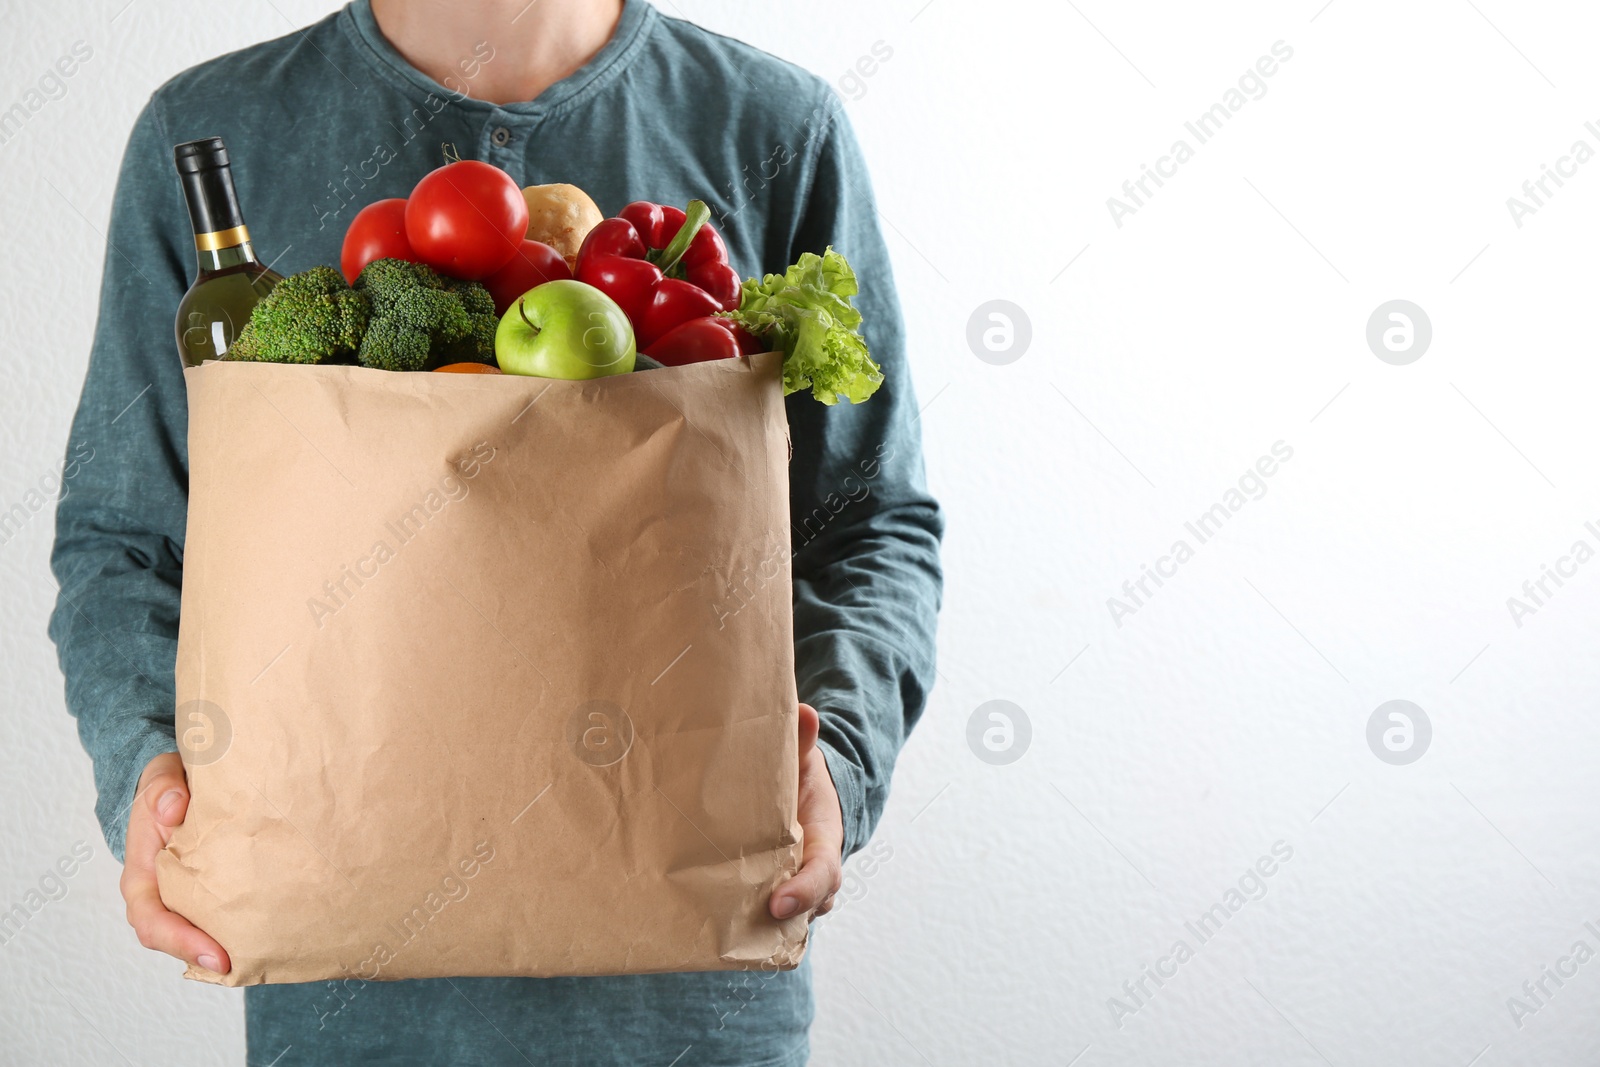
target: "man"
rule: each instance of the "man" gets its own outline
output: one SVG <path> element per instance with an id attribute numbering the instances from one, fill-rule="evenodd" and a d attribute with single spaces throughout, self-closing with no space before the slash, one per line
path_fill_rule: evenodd
<path id="1" fill-rule="evenodd" d="M 577 183 L 612 213 L 634 198 L 674 204 L 705 198 L 743 273 L 779 272 L 802 252 L 836 246 L 858 269 L 867 339 L 887 381 L 870 403 L 826 408 L 803 394 L 790 399 L 795 645 L 801 699 L 803 866 L 769 901 L 774 916 L 825 913 L 840 882 L 842 860 L 866 841 L 883 807 L 894 759 L 932 684 L 942 518 L 923 484 L 917 417 L 896 297 L 863 162 L 837 99 L 821 81 L 763 53 L 663 15 L 640 0 L 358 0 L 314 26 L 190 69 L 158 89 L 138 119 L 127 146 L 113 208 L 97 332 L 70 447 L 92 446 L 95 456 L 60 503 L 53 565 L 62 589 L 51 625 L 81 736 L 94 761 L 99 815 L 110 847 L 123 859 L 128 918 L 144 945 L 225 972 L 226 948 L 161 904 L 154 858 L 184 817 L 188 794 L 173 736 L 173 680 L 187 500 L 186 398 L 170 322 L 195 260 L 170 149 L 180 141 L 222 135 L 257 251 L 282 274 L 338 260 L 344 228 L 364 203 L 405 194 L 441 160 L 441 142 L 506 169 L 520 184 Z M 778 975 L 713 973 L 577 979 L 467 979 L 369 984 L 353 999 L 321 986 L 256 986 L 246 992 L 249 1057 L 253 1064 L 627 1063 L 765 1065 L 804 1063 L 812 1008 L 809 966 Z"/>

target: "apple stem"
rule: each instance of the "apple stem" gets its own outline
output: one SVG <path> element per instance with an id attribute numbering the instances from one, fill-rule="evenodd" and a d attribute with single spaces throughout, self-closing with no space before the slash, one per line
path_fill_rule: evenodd
<path id="1" fill-rule="evenodd" d="M 519 315 L 536 336 L 541 332 L 539 327 L 532 323 L 526 314 L 523 300 L 519 298 L 516 305 Z"/>

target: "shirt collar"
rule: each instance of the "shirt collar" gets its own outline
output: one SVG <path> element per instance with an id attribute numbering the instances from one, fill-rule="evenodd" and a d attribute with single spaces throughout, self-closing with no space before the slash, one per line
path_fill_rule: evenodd
<path id="1" fill-rule="evenodd" d="M 596 55 L 577 71 L 547 88 L 532 101 L 496 104 L 467 96 L 444 86 L 411 65 L 382 34 L 371 11 L 370 0 L 352 0 L 339 14 L 340 23 L 358 51 L 381 75 L 407 93 L 420 91 L 451 101 L 452 105 L 471 110 L 495 111 L 505 115 L 535 118 L 544 116 L 611 81 L 625 69 L 624 61 L 644 43 L 660 15 L 647 0 L 624 0 L 623 11 L 613 35 Z"/>

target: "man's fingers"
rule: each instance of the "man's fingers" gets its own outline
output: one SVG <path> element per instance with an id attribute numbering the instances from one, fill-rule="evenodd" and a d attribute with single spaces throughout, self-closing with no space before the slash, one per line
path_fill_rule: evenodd
<path id="1" fill-rule="evenodd" d="M 823 756 L 816 746 L 820 716 L 811 705 L 799 704 L 799 782 L 797 816 L 802 828 L 803 850 L 801 868 L 794 876 L 776 889 L 769 901 L 769 912 L 780 921 L 804 913 L 825 914 L 842 883 L 842 856 L 843 828 L 837 796 Z"/>
<path id="2" fill-rule="evenodd" d="M 771 913 L 777 919 L 786 919 L 801 913 L 823 909 L 830 902 L 842 883 L 842 874 L 839 862 L 837 846 L 833 846 L 832 856 L 820 854 L 809 856 L 795 876 L 778 888 L 774 893 L 769 905 Z M 806 851 L 812 853 L 809 846 Z"/>
<path id="3" fill-rule="evenodd" d="M 221 973 L 225 973 L 232 965 L 226 953 L 216 941 L 178 915 L 169 911 L 162 903 L 154 876 L 141 874 L 123 879 L 123 892 L 127 905 L 127 919 L 134 928 L 141 945 Z"/>
<path id="4" fill-rule="evenodd" d="M 227 973 L 232 963 L 220 944 L 179 915 L 167 909 L 160 897 L 155 859 L 185 818 L 189 797 L 183 765 L 176 752 L 156 756 L 141 775 L 134 802 L 130 809 L 125 842 L 125 861 L 120 887 L 126 903 L 126 914 L 142 945 L 219 973 Z"/>
<path id="5" fill-rule="evenodd" d="M 795 876 L 777 888 L 768 905 L 774 918 L 784 919 L 809 911 L 823 913 L 842 884 L 842 825 L 839 821 L 837 801 L 830 792 L 827 797 L 819 796 L 815 783 L 803 780 L 806 775 L 827 777 L 827 770 L 815 768 L 814 764 L 821 761 L 821 753 L 813 753 L 812 758 L 803 763 L 799 817 L 803 833 L 802 866 Z M 832 800 L 831 811 L 827 804 L 826 800 Z"/>

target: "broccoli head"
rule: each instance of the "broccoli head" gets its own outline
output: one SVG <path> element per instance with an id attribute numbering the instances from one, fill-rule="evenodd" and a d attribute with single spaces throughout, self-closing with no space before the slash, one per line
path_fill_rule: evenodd
<path id="1" fill-rule="evenodd" d="M 444 363 L 460 361 L 493 362 L 493 337 L 497 325 L 492 299 L 482 285 L 445 278 L 425 265 L 397 259 L 380 259 L 369 264 L 355 280 L 355 291 L 364 294 L 371 303 L 371 321 L 357 353 L 362 366 L 403 371 L 422 371 Z"/>
<path id="2" fill-rule="evenodd" d="M 351 356 L 358 350 L 368 326 L 370 307 L 368 297 L 352 290 L 335 268 L 320 266 L 284 278 L 252 309 L 252 315 L 223 359 L 303 364 L 323 364 Z"/>
<path id="3" fill-rule="evenodd" d="M 493 297 L 483 285 L 477 282 L 455 280 L 446 278 L 447 282 L 460 299 L 470 321 L 469 330 L 460 341 L 454 343 L 446 354 L 446 362 L 475 362 L 495 364 L 494 344 L 499 322 Z"/>

